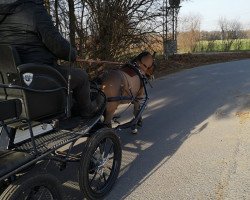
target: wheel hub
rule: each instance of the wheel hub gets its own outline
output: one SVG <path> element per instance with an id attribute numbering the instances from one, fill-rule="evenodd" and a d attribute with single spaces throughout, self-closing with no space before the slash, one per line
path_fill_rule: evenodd
<path id="1" fill-rule="evenodd" d="M 100 156 L 99 162 L 98 160 L 97 172 L 99 175 L 103 175 L 104 171 L 105 167 L 106 169 L 107 163 L 109 160 L 109 154 L 106 156 L 108 157 Z"/>

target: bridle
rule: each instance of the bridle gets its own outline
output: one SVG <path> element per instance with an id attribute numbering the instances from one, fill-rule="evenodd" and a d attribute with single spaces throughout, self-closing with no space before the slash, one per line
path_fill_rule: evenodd
<path id="1" fill-rule="evenodd" d="M 148 67 L 147 65 L 142 62 L 141 63 L 145 68 L 146 70 L 145 71 L 143 70 L 145 74 L 149 76 L 153 76 L 153 74 L 148 74 L 147 71 L 155 67 L 155 62 L 153 58 L 153 62 L 152 65 Z"/>
<path id="2" fill-rule="evenodd" d="M 141 62 L 141 63 L 146 69 L 147 70 L 152 68 L 154 64 L 153 64 L 149 67 L 145 64 Z"/>
<path id="3" fill-rule="evenodd" d="M 155 60 L 156 52 L 154 52 L 152 56 L 153 61 L 151 66 L 147 66 L 146 64 L 141 61 L 141 63 L 145 68 L 146 69 L 145 74 L 149 76 L 153 76 L 154 70 L 156 66 L 155 64 Z M 152 69 L 153 68 L 152 74 L 147 74 L 147 71 Z"/>

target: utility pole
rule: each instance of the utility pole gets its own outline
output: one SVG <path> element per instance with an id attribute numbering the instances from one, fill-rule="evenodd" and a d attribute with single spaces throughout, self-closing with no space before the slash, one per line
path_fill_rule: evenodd
<path id="1" fill-rule="evenodd" d="M 175 55 L 173 54 L 177 53 L 177 35 L 178 19 L 178 15 L 181 7 L 180 4 L 180 0 L 164 0 L 163 5 L 163 14 L 164 18 L 163 23 L 164 32 L 163 36 L 164 50 L 164 55 L 166 59 L 168 59 L 170 55 Z"/>

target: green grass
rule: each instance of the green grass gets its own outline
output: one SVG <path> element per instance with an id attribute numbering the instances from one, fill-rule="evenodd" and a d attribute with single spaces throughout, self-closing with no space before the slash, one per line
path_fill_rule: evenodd
<path id="1" fill-rule="evenodd" d="M 196 52 L 215 52 L 232 51 L 250 51 L 250 39 L 241 39 L 237 41 L 233 41 L 233 42 L 230 48 L 226 50 L 224 47 L 226 47 L 225 46 L 222 40 L 208 41 L 201 41 L 197 43 Z"/>

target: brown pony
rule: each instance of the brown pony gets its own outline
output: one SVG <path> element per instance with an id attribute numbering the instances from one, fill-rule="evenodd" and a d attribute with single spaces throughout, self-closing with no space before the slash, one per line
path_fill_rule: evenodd
<path id="1" fill-rule="evenodd" d="M 140 78 L 138 74 L 136 74 L 134 70 L 127 64 L 118 70 L 111 70 L 106 73 L 103 78 L 101 86 L 103 91 L 105 94 L 108 100 L 113 98 L 120 97 L 132 97 L 135 99 L 132 103 L 134 104 L 134 117 L 139 112 L 140 108 L 140 100 L 144 95 L 144 89 Z M 152 77 L 154 70 L 154 58 L 155 52 L 153 56 L 148 52 L 143 52 L 136 57 L 131 62 L 135 66 L 139 68 L 140 72 L 144 75 L 148 77 Z M 104 124 L 110 127 L 113 125 L 111 123 L 114 116 L 114 114 L 120 104 L 124 104 L 132 102 L 130 100 L 122 100 L 118 98 L 117 100 L 108 101 L 107 103 L 106 110 L 104 116 Z M 142 126 L 142 117 L 138 122 L 137 126 Z M 134 127 L 133 133 L 137 133 L 137 129 Z"/>

